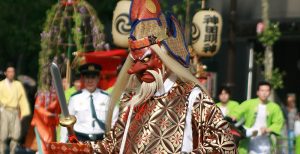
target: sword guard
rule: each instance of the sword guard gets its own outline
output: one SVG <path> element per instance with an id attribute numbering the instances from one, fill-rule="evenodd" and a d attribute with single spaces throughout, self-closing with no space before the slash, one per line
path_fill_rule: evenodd
<path id="1" fill-rule="evenodd" d="M 60 118 L 60 125 L 67 128 L 68 132 L 68 138 L 70 143 L 78 143 L 78 140 L 75 134 L 73 127 L 76 122 L 76 117 L 72 115 L 70 115 L 67 117 Z"/>
<path id="2" fill-rule="evenodd" d="M 72 126 L 73 128 L 73 126 L 76 122 L 76 117 L 72 115 L 70 115 L 67 117 L 60 118 L 60 125 L 64 127 L 68 127 Z"/>

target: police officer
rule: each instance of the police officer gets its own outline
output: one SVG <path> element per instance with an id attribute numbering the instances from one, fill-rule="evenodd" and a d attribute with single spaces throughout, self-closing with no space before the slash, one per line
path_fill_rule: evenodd
<path id="1" fill-rule="evenodd" d="M 83 78 L 84 88 L 78 92 L 72 95 L 70 99 L 68 108 L 71 115 L 73 115 L 78 119 L 74 126 L 74 130 L 77 137 L 79 141 L 89 141 L 102 140 L 104 136 L 105 130 L 105 122 L 106 116 L 108 109 L 109 99 L 110 99 L 109 95 L 102 90 L 96 87 L 99 81 L 99 74 L 102 66 L 92 63 L 88 63 L 80 66 L 79 71 Z M 64 127 L 61 132 L 61 142 L 66 142 L 68 138 L 67 135 L 67 131 Z M 117 117 L 116 113 L 115 115 L 116 119 Z"/>

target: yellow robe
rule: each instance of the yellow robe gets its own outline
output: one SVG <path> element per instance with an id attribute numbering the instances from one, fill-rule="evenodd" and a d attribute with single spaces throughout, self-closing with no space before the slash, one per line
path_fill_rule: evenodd
<path id="1" fill-rule="evenodd" d="M 9 83 L 7 79 L 3 79 L 5 80 L 0 81 L 0 105 L 5 108 L 12 108 L 20 110 L 21 116 L 21 118 L 26 116 L 29 115 L 30 115 L 30 109 L 26 94 L 21 82 L 15 80 L 11 83 Z"/>

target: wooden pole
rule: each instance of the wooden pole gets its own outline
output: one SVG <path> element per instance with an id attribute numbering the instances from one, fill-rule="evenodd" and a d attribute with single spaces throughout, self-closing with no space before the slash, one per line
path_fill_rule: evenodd
<path id="1" fill-rule="evenodd" d="M 201 0 L 201 9 L 204 10 L 205 9 L 206 1 L 205 0 Z"/>
<path id="2" fill-rule="evenodd" d="M 265 80 L 270 81 L 271 77 L 272 79 L 273 67 L 273 50 L 272 45 L 265 45 L 264 62 L 264 68 L 265 68 L 264 72 L 264 76 Z M 269 27 L 270 22 L 269 19 L 269 1 L 267 0 L 262 0 L 262 18 L 264 26 L 264 30 L 268 29 Z M 272 90 L 269 99 L 273 101 L 274 101 L 274 90 Z"/>
<path id="3" fill-rule="evenodd" d="M 229 39 L 228 56 L 227 60 L 228 62 L 227 81 L 226 84 L 228 87 L 234 87 L 235 83 L 234 83 L 235 65 L 236 46 L 235 44 L 236 40 L 236 33 L 235 35 L 236 27 L 236 12 L 237 0 L 231 0 L 230 5 L 230 11 L 229 28 Z"/>
<path id="4" fill-rule="evenodd" d="M 188 46 L 190 42 L 190 0 L 187 0 L 186 5 L 186 11 L 185 26 L 185 39 Z"/>

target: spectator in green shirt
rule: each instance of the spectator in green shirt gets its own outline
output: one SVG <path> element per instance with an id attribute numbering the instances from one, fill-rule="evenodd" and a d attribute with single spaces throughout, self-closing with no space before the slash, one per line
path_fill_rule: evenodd
<path id="1" fill-rule="evenodd" d="M 217 103 L 217 106 L 221 109 L 223 116 L 231 115 L 234 110 L 239 107 L 239 103 L 230 99 L 231 95 L 231 92 L 229 88 L 224 86 L 220 88 L 218 93 L 219 101 L 221 101 Z"/>
<path id="2" fill-rule="evenodd" d="M 271 143 L 269 138 L 271 134 L 280 135 L 282 127 L 284 123 L 284 119 L 282 111 L 278 104 L 268 99 L 271 93 L 271 84 L 265 81 L 261 81 L 258 85 L 257 92 L 257 98 L 247 100 L 240 104 L 239 108 L 234 111 L 232 117 L 233 120 L 240 120 L 243 118 L 245 122 L 244 126 L 246 130 L 246 134 L 247 138 L 241 141 L 239 145 L 239 154 L 256 153 L 271 154 Z"/>
<path id="3" fill-rule="evenodd" d="M 68 103 L 70 98 L 72 95 L 80 90 L 81 90 L 81 82 L 80 75 L 75 75 L 75 80 L 74 78 L 73 86 L 70 88 L 66 90 L 65 91 L 65 95 L 67 103 Z"/>

